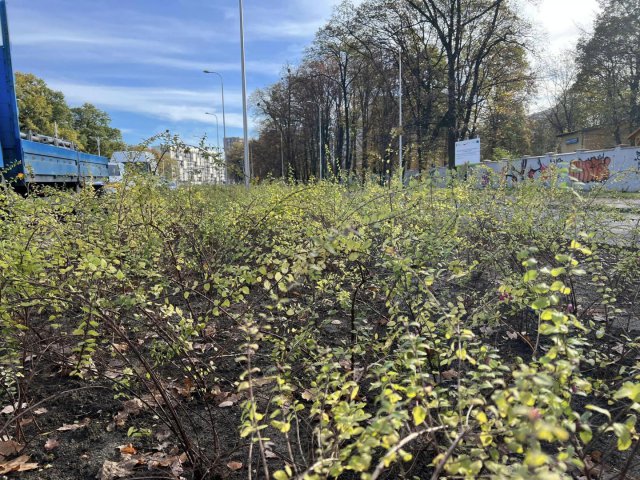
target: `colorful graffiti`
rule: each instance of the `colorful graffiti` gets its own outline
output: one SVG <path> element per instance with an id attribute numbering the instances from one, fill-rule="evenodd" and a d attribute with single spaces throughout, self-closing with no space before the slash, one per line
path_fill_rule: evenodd
<path id="1" fill-rule="evenodd" d="M 583 183 L 598 182 L 603 182 L 609 179 L 611 175 L 609 167 L 611 163 L 611 158 L 607 156 L 602 155 L 600 156 L 595 156 L 585 160 L 575 160 L 571 162 L 571 170 L 570 175 L 577 180 Z"/>
<path id="2" fill-rule="evenodd" d="M 574 152 L 563 154 L 549 154 L 538 157 L 528 157 L 515 160 L 494 162 L 490 161 L 485 165 L 509 185 L 513 185 L 535 178 L 547 179 L 552 178 L 554 171 L 558 171 L 561 177 L 566 177 L 566 167 L 569 166 L 569 176 L 572 181 L 582 183 L 587 190 L 597 184 L 604 183 L 607 190 L 631 192 L 640 192 L 640 147 L 619 147 L 615 148 L 588 152 Z M 486 179 L 479 178 L 484 186 L 488 183 Z M 559 170 L 552 168 L 555 164 Z"/>
<path id="3" fill-rule="evenodd" d="M 536 178 L 536 175 L 540 173 L 544 179 L 545 175 L 545 171 L 548 169 L 548 165 L 544 165 L 541 159 L 537 158 L 526 158 L 521 160 L 520 169 L 517 169 L 513 163 L 509 163 L 505 165 L 502 171 L 502 175 L 513 182 L 517 182 L 522 181 L 527 178 L 532 179 Z M 537 161 L 537 165 L 533 163 Z"/>

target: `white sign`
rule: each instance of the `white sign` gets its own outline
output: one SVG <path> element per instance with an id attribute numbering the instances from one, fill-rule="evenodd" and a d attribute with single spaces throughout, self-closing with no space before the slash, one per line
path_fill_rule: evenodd
<path id="1" fill-rule="evenodd" d="M 481 149 L 480 138 L 457 142 L 455 146 L 455 163 L 457 167 L 465 164 L 476 164 L 481 162 Z"/>

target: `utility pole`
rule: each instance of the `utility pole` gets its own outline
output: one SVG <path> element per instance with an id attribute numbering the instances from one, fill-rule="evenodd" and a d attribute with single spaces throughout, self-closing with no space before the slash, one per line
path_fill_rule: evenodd
<path id="1" fill-rule="evenodd" d="M 101 137 L 93 137 L 97 142 L 98 152 L 98 156 L 101 156 Z"/>
<path id="2" fill-rule="evenodd" d="M 243 101 L 243 117 L 244 139 L 244 168 L 245 186 L 248 190 L 250 186 L 250 174 L 249 151 L 248 128 L 247 96 L 245 52 L 244 37 L 244 25 L 243 0 L 239 0 L 240 28 L 241 56 L 242 93 Z"/>
<path id="3" fill-rule="evenodd" d="M 217 143 L 217 148 L 218 152 L 220 151 L 219 132 L 219 120 L 217 114 L 208 112 L 205 112 L 206 115 L 212 116 L 215 118 L 216 122 Z"/>
<path id="4" fill-rule="evenodd" d="M 284 150 L 283 133 L 281 128 L 280 131 L 280 143 L 281 163 L 281 170 L 282 178 L 284 181 L 285 177 L 284 156 Z"/>
<path id="5" fill-rule="evenodd" d="M 323 151 L 322 144 L 323 146 L 322 137 L 322 109 L 320 103 L 315 104 L 315 102 L 307 101 L 306 103 L 310 104 L 317 105 L 318 111 L 318 123 L 319 145 L 319 179 L 321 180 L 323 176 L 322 161 L 322 155 Z"/>
<path id="6" fill-rule="evenodd" d="M 318 103 L 318 123 L 319 145 L 319 180 L 322 180 L 323 176 L 323 161 L 322 156 L 323 152 L 322 131 L 322 112 L 320 103 Z"/>
<path id="7" fill-rule="evenodd" d="M 404 167 L 403 162 L 403 96 L 402 73 L 403 68 L 402 59 L 402 48 L 400 45 L 399 52 L 399 160 L 400 176 L 401 184 L 404 184 L 404 175 L 403 171 Z"/>
<path id="8" fill-rule="evenodd" d="M 219 131 L 219 120 L 217 114 L 213 113 L 205 112 L 206 115 L 209 115 L 214 117 L 216 121 L 216 129 L 217 147 L 216 149 L 218 156 L 220 152 Z M 215 183 L 217 183 L 217 169 L 214 161 L 209 167 L 211 168 L 210 178 L 216 178 Z M 217 160 L 217 155 L 216 158 Z M 225 173 L 226 175 L 226 170 Z"/>

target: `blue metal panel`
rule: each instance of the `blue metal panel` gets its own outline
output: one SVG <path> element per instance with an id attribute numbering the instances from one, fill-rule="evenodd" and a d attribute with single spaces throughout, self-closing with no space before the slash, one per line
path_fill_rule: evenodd
<path id="1" fill-rule="evenodd" d="M 78 152 L 80 168 L 80 176 L 83 181 L 95 185 L 103 185 L 107 183 L 109 179 L 108 170 L 108 159 L 104 157 Z"/>
<path id="2" fill-rule="evenodd" d="M 52 183 L 77 182 L 79 176 L 82 182 L 99 185 L 108 182 L 108 159 L 106 158 L 46 144 L 23 140 L 22 145 L 24 153 L 24 161 L 21 167 L 27 181 L 39 183 Z"/>
<path id="3" fill-rule="evenodd" d="M 24 173 L 26 181 L 39 183 L 58 182 L 77 182 L 78 178 L 78 164 L 77 162 L 78 152 L 50 145 L 23 140 L 22 147 L 24 154 L 24 162 L 19 166 L 20 173 Z"/>
<path id="4" fill-rule="evenodd" d="M 2 147 L 3 158 L 5 166 L 9 166 L 17 161 L 21 161 L 22 157 L 20 137 L 20 130 L 18 120 L 18 112 L 14 81 L 14 74 L 12 64 L 11 51 L 8 22 L 6 4 L 6 0 L 0 0 L 0 25 L 2 32 L 2 39 L 0 69 L 0 144 Z"/>

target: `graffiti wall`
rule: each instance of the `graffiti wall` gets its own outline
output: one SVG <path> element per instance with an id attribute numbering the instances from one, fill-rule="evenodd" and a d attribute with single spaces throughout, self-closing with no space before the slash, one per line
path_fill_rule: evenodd
<path id="1" fill-rule="evenodd" d="M 552 165 L 556 165 L 562 168 L 568 168 L 570 181 L 583 185 L 584 189 L 589 189 L 596 185 L 602 186 L 606 189 L 619 191 L 636 192 L 640 191 L 640 147 L 621 147 L 609 150 L 587 151 L 549 155 L 538 157 L 526 157 L 519 160 L 499 162 L 484 162 L 483 165 L 503 177 L 509 184 L 514 184 L 535 178 L 544 178 L 545 172 Z M 482 182 L 487 182 L 487 175 L 481 169 L 477 172 L 481 177 Z"/>

